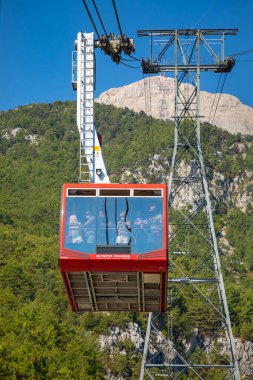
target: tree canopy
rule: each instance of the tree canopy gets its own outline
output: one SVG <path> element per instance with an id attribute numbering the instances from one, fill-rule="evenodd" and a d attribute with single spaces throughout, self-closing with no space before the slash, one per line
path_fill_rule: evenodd
<path id="1" fill-rule="evenodd" d="M 74 315 L 70 310 L 58 268 L 58 239 L 61 184 L 68 182 L 76 182 L 78 177 L 79 141 L 75 118 L 75 102 L 56 102 L 52 104 L 35 104 L 0 113 L 0 228 L 0 283 L 0 375 L 1 379 L 105 379 L 108 369 L 115 375 L 125 372 L 132 379 L 138 379 L 139 356 L 134 354 L 134 348 L 131 342 L 124 342 L 125 355 L 120 355 L 120 346 L 113 359 L 108 352 L 100 349 L 99 336 L 106 333 L 109 327 L 117 325 L 124 329 L 128 322 L 135 320 L 145 328 L 145 319 L 143 315 L 128 313 Z M 165 172 L 172 153 L 170 145 L 173 141 L 173 128 L 172 123 L 149 119 L 144 113 L 137 114 L 129 110 L 95 104 L 95 120 L 97 129 L 103 136 L 103 153 L 107 168 L 112 181 L 120 181 L 126 169 L 132 175 L 139 170 L 149 183 L 155 176 L 147 169 L 154 155 L 160 155 Z M 230 254 L 222 256 L 229 305 L 235 334 L 244 339 L 253 340 L 252 301 L 253 264 L 252 257 L 253 213 L 250 206 L 244 211 L 225 203 L 220 199 L 214 199 L 216 225 L 226 229 L 226 236 L 233 250 Z M 238 175 L 242 192 L 246 190 L 251 197 L 253 193 L 252 183 L 245 174 L 253 168 L 253 137 L 233 135 L 205 123 L 202 129 L 203 149 L 210 179 L 215 170 L 224 176 L 225 185 Z M 192 306 L 191 299 L 186 297 L 182 302 L 184 309 L 195 315 L 199 305 Z M 177 324 L 188 325 L 181 305 L 177 305 L 174 312 L 178 314 Z"/>

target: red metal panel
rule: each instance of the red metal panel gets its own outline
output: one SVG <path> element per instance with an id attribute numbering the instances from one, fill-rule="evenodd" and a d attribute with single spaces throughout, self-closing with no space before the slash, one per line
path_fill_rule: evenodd
<path id="1" fill-rule="evenodd" d="M 72 309 L 72 311 L 78 311 L 77 304 L 76 306 L 75 298 L 72 291 L 71 285 L 69 280 L 67 272 L 61 271 L 61 273 L 63 280 L 65 288 L 67 293 L 68 299 Z"/>

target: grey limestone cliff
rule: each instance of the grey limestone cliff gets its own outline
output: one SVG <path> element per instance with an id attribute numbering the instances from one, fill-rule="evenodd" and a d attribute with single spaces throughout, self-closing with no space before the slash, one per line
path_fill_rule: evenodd
<path id="1" fill-rule="evenodd" d="M 150 114 L 155 118 L 168 119 L 172 119 L 174 112 L 174 78 L 159 76 L 154 76 L 147 79 L 141 80 L 126 86 L 111 89 L 102 93 L 96 101 L 104 104 L 111 105 L 122 108 L 126 107 L 136 112 L 143 111 Z M 213 124 L 234 134 L 239 133 L 253 135 L 253 108 L 243 104 L 234 96 L 226 94 L 219 96 L 201 90 L 200 103 L 202 120 Z M 187 93 L 191 92 L 191 85 L 183 83 L 181 89 L 187 99 Z M 147 92 L 151 93 L 151 109 L 146 107 Z M 213 115 L 218 101 L 218 106 L 213 120 Z M 213 111 L 211 110 L 214 103 Z"/>

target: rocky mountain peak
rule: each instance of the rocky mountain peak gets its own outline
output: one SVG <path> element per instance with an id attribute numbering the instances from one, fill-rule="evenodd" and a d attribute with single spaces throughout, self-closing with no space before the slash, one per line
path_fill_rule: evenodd
<path id="1" fill-rule="evenodd" d="M 171 120 L 174 114 L 174 78 L 159 76 L 154 76 L 139 81 L 126 86 L 111 89 L 102 93 L 96 101 L 103 104 L 112 105 L 121 108 L 127 107 L 135 112 L 143 111 L 148 114 L 156 118 L 167 120 Z M 226 94 L 212 94 L 201 90 L 200 99 L 202 122 L 209 122 L 233 134 L 239 133 L 244 134 L 253 135 L 253 108 L 243 104 L 234 96 Z M 181 90 L 186 98 L 192 91 L 192 85 L 182 83 Z M 214 113 L 218 99 L 219 97 L 219 101 L 214 120 L 210 116 L 210 112 Z M 151 102 L 147 101 L 150 92 Z"/>

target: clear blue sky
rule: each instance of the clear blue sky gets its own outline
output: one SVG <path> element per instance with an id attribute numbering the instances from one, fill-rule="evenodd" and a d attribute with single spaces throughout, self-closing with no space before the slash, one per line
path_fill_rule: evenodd
<path id="1" fill-rule="evenodd" d="M 57 100 L 74 100 L 76 96 L 71 87 L 71 53 L 73 49 L 73 42 L 78 31 L 83 30 L 89 32 L 93 30 L 81 0 L 0 0 L 0 110 L 5 110 L 21 105 L 38 102 L 51 102 Z M 209 28 L 239 28 L 241 32 L 235 37 L 231 37 L 227 42 L 227 53 L 239 52 L 253 48 L 253 0 L 245 0 L 241 2 L 234 0 L 187 1 L 151 0 L 117 0 L 116 2 L 124 33 L 135 38 L 137 57 L 148 56 L 147 40 L 136 37 L 136 29 Z M 107 89 L 124 85 L 142 79 L 141 69 L 131 69 L 124 66 L 115 64 L 101 52 L 97 51 L 96 55 L 97 67 L 97 83 L 96 96 Z M 233 72 L 228 76 L 223 92 L 231 94 L 239 98 L 243 103 L 253 106 L 253 54 L 239 57 Z M 118 34 L 117 27 L 111 0 L 96 0 L 107 30 Z M 215 74 L 206 78 L 203 74 L 201 84 L 201 89 L 206 91 L 215 92 L 219 78 Z M 91 5 L 91 0 L 86 1 Z"/>

